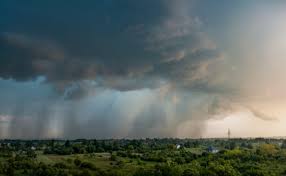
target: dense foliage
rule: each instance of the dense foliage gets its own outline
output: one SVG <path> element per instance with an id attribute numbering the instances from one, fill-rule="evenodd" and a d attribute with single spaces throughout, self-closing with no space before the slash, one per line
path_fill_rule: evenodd
<path id="1" fill-rule="evenodd" d="M 286 142 L 282 139 L 268 139 L 258 138 L 256 139 L 159 139 L 129 140 L 125 139 L 119 140 L 86 140 L 82 139 L 70 141 L 58 140 L 36 140 L 32 141 L 16 140 L 4 140 L 0 141 L 0 175 L 19 176 L 17 175 L 30 176 L 66 176 L 70 175 L 79 176 L 99 175 L 108 176 L 124 175 L 145 176 L 208 176 L 259 176 L 286 175 Z"/>

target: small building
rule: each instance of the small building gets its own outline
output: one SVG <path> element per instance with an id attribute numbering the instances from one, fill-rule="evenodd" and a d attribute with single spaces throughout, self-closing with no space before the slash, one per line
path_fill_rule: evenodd
<path id="1" fill-rule="evenodd" d="M 208 152 L 210 153 L 214 153 L 214 154 L 219 152 L 219 150 L 212 146 L 209 146 L 207 149 Z"/>

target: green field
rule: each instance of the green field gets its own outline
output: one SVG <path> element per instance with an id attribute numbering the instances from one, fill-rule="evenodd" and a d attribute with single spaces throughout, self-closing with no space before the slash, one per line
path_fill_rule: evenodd
<path id="1" fill-rule="evenodd" d="M 91 163 L 96 167 L 94 168 L 99 168 L 104 171 L 117 170 L 127 175 L 132 175 L 136 169 L 140 168 L 142 166 L 146 167 L 150 167 L 154 166 L 157 162 L 145 162 L 139 161 L 136 159 L 117 157 L 117 161 L 112 161 L 110 160 L 111 154 L 109 153 L 101 153 L 85 154 L 61 155 L 43 155 L 41 151 L 37 156 L 37 162 L 44 162 L 42 163 L 53 165 L 57 163 L 63 163 L 71 168 L 77 169 L 76 168 L 73 163 L 75 159 L 78 159 L 82 161 L 80 162 L 86 162 Z"/>

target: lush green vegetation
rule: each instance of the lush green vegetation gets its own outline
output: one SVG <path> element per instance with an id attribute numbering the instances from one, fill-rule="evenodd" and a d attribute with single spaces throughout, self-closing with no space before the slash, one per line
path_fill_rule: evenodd
<path id="1" fill-rule="evenodd" d="M 207 176 L 259 176 L 286 175 L 286 141 L 279 139 L 266 139 L 261 138 L 257 139 L 155 139 L 133 140 L 75 140 L 71 141 L 57 140 L 36 140 L 32 141 L 14 140 L 2 140 L 0 148 L 0 175 L 19 176 L 17 175 L 40 176 L 66 176 L 70 175 L 79 176 L 99 175 L 108 176 L 124 175 L 145 176 L 198 176 L 202 175 Z"/>

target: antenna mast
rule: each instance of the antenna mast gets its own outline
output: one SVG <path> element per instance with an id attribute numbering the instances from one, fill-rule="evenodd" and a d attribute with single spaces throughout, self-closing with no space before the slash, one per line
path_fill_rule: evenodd
<path id="1" fill-rule="evenodd" d="M 228 133 L 227 131 L 228 137 L 228 139 L 230 139 L 231 133 L 230 129 L 228 127 Z"/>

